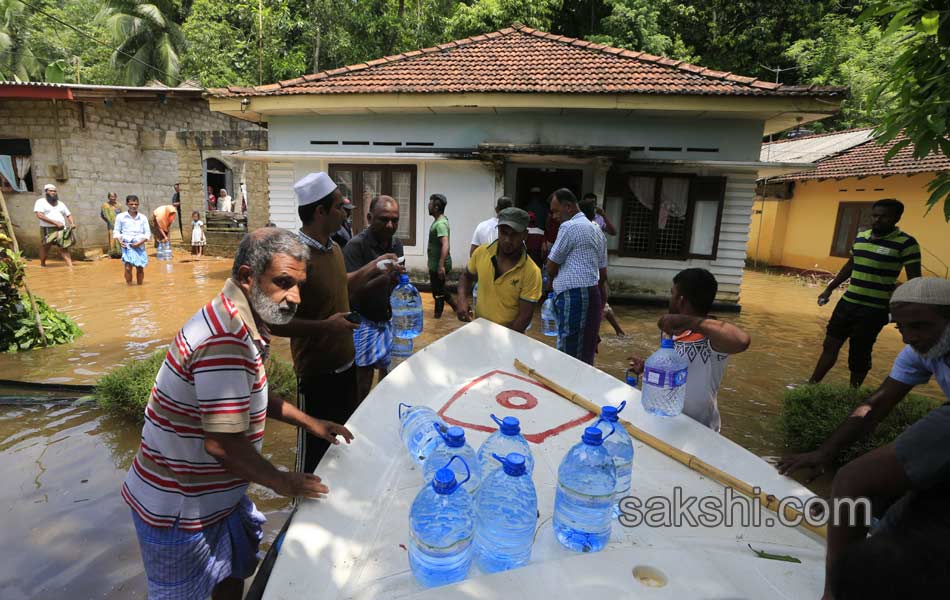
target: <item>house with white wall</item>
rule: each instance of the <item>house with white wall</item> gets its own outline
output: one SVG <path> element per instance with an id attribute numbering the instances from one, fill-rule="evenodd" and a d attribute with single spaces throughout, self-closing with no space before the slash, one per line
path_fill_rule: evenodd
<path id="1" fill-rule="evenodd" d="M 209 89 L 211 109 L 268 125 L 268 150 L 233 153 L 232 157 L 268 164 L 271 221 L 281 227 L 299 227 L 292 183 L 310 171 L 325 170 L 352 192 L 357 230 L 363 225 L 368 200 L 383 193 L 400 200 L 400 232 L 410 268 L 424 269 L 429 217 L 425 206 L 431 193 L 445 194 L 452 228 L 451 252 L 458 266 L 464 263 L 475 224 L 491 216 L 496 198 L 506 194 L 523 206 L 532 187 L 540 187 L 545 197 L 559 187 L 569 187 L 579 196 L 594 192 L 619 231 L 609 239 L 611 280 L 634 292 L 665 296 L 673 274 L 691 265 L 710 269 L 720 282 L 719 300 L 738 302 L 756 180 L 762 167 L 759 155 L 762 137 L 834 114 L 847 91 L 842 88 L 781 85 L 646 54 L 515 26 L 500 31 L 263 86 Z M 768 164 L 773 172 L 801 170 L 802 165 Z"/>

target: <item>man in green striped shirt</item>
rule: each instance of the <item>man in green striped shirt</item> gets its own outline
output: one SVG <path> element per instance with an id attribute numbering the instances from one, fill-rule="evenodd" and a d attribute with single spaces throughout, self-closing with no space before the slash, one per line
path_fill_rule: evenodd
<path id="1" fill-rule="evenodd" d="M 834 365 L 844 341 L 850 340 L 848 365 L 851 374 L 850 381 L 852 387 L 860 387 L 871 367 L 872 348 L 880 331 L 889 321 L 889 302 L 901 270 L 905 269 L 908 280 L 921 276 L 921 259 L 920 248 L 916 240 L 896 227 L 904 211 L 903 203 L 895 199 L 883 199 L 874 203 L 872 210 L 872 228 L 859 233 L 854 242 L 849 260 L 818 298 L 819 307 L 827 303 L 833 290 L 850 277 L 850 284 L 838 303 L 828 324 L 822 352 L 809 383 L 819 383 Z"/>

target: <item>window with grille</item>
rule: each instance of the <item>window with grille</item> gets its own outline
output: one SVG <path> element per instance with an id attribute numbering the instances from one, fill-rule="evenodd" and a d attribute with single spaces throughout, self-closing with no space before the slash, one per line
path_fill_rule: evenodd
<path id="1" fill-rule="evenodd" d="M 718 233 L 721 220 L 725 183 L 725 178 L 672 174 L 649 174 L 633 172 L 612 172 L 608 177 L 606 195 L 609 202 L 620 202 L 621 212 L 618 253 L 622 256 L 683 260 L 689 258 L 715 258 L 718 244 Z"/>
<path id="2" fill-rule="evenodd" d="M 855 239 L 859 232 L 870 228 L 873 202 L 841 202 L 839 205 L 831 251 L 831 256 L 848 258 Z"/>
<path id="3" fill-rule="evenodd" d="M 341 190 L 355 205 L 353 220 L 353 228 L 354 234 L 366 228 L 366 214 L 373 199 L 381 195 L 391 196 L 398 201 L 400 217 L 396 237 L 406 246 L 416 245 L 416 193 L 417 173 L 415 165 L 375 165 L 371 164 L 353 165 L 331 165 L 329 169 L 329 176 L 337 183 Z"/>

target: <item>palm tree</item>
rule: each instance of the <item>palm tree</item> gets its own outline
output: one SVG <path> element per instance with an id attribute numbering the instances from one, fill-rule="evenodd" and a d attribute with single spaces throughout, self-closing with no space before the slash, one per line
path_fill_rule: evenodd
<path id="1" fill-rule="evenodd" d="M 142 85 L 148 81 L 155 79 L 170 85 L 178 84 L 181 64 L 181 57 L 185 47 L 185 39 L 175 18 L 178 14 L 175 5 L 171 0 L 106 0 L 105 6 L 96 18 L 104 22 L 118 50 L 112 54 L 112 62 L 121 75 L 122 82 L 127 85 Z"/>
<path id="2" fill-rule="evenodd" d="M 40 79 L 42 75 L 42 66 L 33 53 L 29 45 L 29 30 L 26 24 L 29 14 L 24 5 L 16 0 L 0 0 L 0 79 L 9 80 L 29 81 L 33 79 Z"/>

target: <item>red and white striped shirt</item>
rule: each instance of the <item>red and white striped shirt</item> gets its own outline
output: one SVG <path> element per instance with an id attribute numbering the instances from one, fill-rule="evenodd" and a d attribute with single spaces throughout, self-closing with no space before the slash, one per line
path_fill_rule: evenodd
<path id="1" fill-rule="evenodd" d="M 230 473 L 204 449 L 205 432 L 244 433 L 260 452 L 268 403 L 267 382 L 264 365 L 269 341 L 266 330 L 257 330 L 246 296 L 230 278 L 221 293 L 201 309 L 183 326 L 170 345 L 158 374 L 146 409 L 141 445 L 122 487 L 122 497 L 146 523 L 158 527 L 172 527 L 177 522 L 180 529 L 197 530 L 216 523 L 231 513 L 245 493 L 248 482 Z"/>

